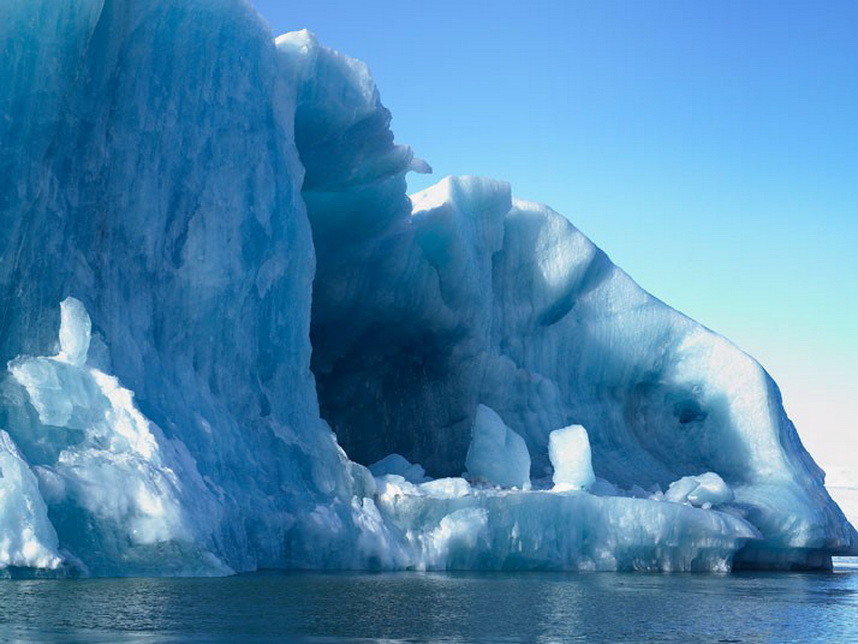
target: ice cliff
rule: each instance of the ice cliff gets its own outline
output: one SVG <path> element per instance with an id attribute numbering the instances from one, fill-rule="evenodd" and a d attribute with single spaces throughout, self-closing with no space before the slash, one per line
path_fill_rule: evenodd
<path id="1" fill-rule="evenodd" d="M 567 220 L 542 205 L 515 200 L 505 183 L 469 177 L 451 178 L 408 198 L 404 174 L 429 167 L 393 139 L 387 113 L 365 65 L 319 45 L 307 31 L 272 39 L 268 27 L 246 3 L 235 0 L 4 0 L 0 6 L 0 489 L 0 575 L 224 574 L 261 568 L 727 570 L 733 567 L 826 568 L 832 555 L 857 551 L 858 537 L 823 487 L 823 474 L 804 449 L 782 406 L 777 386 L 759 364 L 725 340 L 645 293 Z"/>

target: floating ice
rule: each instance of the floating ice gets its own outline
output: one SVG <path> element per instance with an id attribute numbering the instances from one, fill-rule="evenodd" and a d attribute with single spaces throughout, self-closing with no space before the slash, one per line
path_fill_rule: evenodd
<path id="1" fill-rule="evenodd" d="M 530 475 L 531 460 L 524 440 L 516 433 L 506 426 L 495 411 L 484 405 L 479 405 L 475 416 L 471 442 L 467 452 L 465 463 L 471 479 L 503 487 L 527 490 L 531 488 Z"/>
<path id="2" fill-rule="evenodd" d="M 454 176 L 408 198 L 404 174 L 429 167 L 392 138 L 390 119 L 365 64 L 321 46 L 308 31 L 272 38 L 247 2 L 36 0 L 0 5 L 0 330 L 0 425 L 5 430 L 0 451 L 0 568 L 39 568 L 59 574 L 223 574 L 260 568 L 593 569 L 725 570 L 732 566 L 826 568 L 833 554 L 856 552 L 858 537 L 823 487 L 823 477 L 784 413 L 777 387 L 759 364 L 725 340 L 645 293 L 564 217 L 539 204 L 515 200 L 505 182 Z M 527 489 L 531 471 L 537 487 L 580 488 L 574 495 Z M 649 500 L 658 488 L 679 503 Z M 561 431 L 573 420 L 588 429 Z"/>
<path id="3" fill-rule="evenodd" d="M 399 567 L 429 570 L 481 568 L 503 570 L 729 570 L 735 553 L 745 544 L 760 539 L 760 533 L 745 521 L 731 514 L 710 510 L 706 511 L 684 505 L 621 497 L 599 497 L 588 494 L 555 494 L 545 491 L 520 491 L 485 489 L 462 495 L 429 496 L 414 490 L 394 485 L 376 499 L 378 511 L 393 534 L 401 535 Z"/>
<path id="4" fill-rule="evenodd" d="M 554 469 L 553 479 L 554 491 L 581 490 L 589 490 L 596 480 L 593 470 L 590 444 L 586 429 L 580 425 L 574 425 L 561 429 L 555 430 L 549 434 L 549 443 L 548 448 L 550 461 Z"/>

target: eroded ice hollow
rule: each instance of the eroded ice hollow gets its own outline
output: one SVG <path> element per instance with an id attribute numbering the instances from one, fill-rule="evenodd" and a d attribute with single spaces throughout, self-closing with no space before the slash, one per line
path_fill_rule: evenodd
<path id="1" fill-rule="evenodd" d="M 34 0 L 0 5 L 0 270 L 0 550 L 0 575 L 222 575 L 261 568 L 428 569 L 730 570 L 734 567 L 826 568 L 832 555 L 856 552 L 858 538 L 822 485 L 824 479 L 784 413 L 776 385 L 756 362 L 725 340 L 645 293 L 567 220 L 543 205 L 515 200 L 505 182 L 450 176 L 422 193 L 406 196 L 405 172 L 429 170 L 408 147 L 394 144 L 387 113 L 365 65 L 319 45 L 307 31 L 272 40 L 267 27 L 245 2 Z"/>
<path id="2" fill-rule="evenodd" d="M 592 452 L 592 470 L 585 455 L 553 489 L 592 489 L 605 504 L 622 503 L 640 513 L 642 524 L 662 522 L 660 500 L 709 509 L 731 525 L 734 550 L 719 565 L 757 567 L 825 567 L 831 553 L 855 549 L 855 534 L 823 487 L 823 474 L 804 449 L 782 406 L 778 388 L 761 366 L 729 342 L 646 293 L 561 215 L 542 205 L 514 200 L 506 183 L 471 177 L 449 177 L 405 201 L 405 171 L 424 166 L 393 141 L 388 116 L 362 64 L 320 47 L 309 34 L 302 32 L 281 37 L 280 49 L 316 67 L 300 96 L 296 124 L 298 148 L 308 173 L 303 188 L 317 251 L 312 320 L 313 366 L 322 414 L 351 458 L 369 465 L 391 454 L 401 455 L 433 477 L 459 476 L 470 469 L 475 443 L 487 444 L 486 419 L 491 415 L 495 447 L 486 447 L 486 460 L 496 464 L 467 475 L 473 483 L 523 489 L 531 486 L 516 473 L 529 456 L 533 495 L 504 493 L 510 508 L 507 526 L 514 534 L 521 523 L 513 508 L 536 508 L 558 473 L 549 460 L 552 432 L 578 424 Z M 342 84 L 361 98 L 347 111 L 326 96 Z M 659 534 L 646 547 L 669 549 L 665 535 Z M 621 559 L 606 566 L 661 566 Z M 584 521 L 569 528 L 597 531 Z M 515 439 L 523 439 L 528 453 L 523 456 Z"/>

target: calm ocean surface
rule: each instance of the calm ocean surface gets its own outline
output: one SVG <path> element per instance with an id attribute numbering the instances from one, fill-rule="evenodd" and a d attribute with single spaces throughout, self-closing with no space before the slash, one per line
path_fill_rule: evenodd
<path id="1" fill-rule="evenodd" d="M 694 574 L 550 573 L 507 574 L 447 573 L 351 574 L 262 573 L 221 579 L 0 580 L 0 642 L 73 642 L 284 641 L 311 642 L 373 641 L 433 642 L 584 641 L 609 642 L 858 642 L 858 566 L 829 574 Z"/>

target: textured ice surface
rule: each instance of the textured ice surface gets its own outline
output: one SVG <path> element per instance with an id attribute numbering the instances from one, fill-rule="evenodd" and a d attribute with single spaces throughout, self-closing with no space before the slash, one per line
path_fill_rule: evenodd
<path id="1" fill-rule="evenodd" d="M 314 364 L 323 415 L 332 423 L 348 453 L 370 461 L 379 453 L 396 451 L 421 462 L 430 476 L 460 472 L 472 421 L 481 403 L 495 410 L 506 425 L 526 440 L 534 480 L 552 475 L 548 446 L 550 432 L 573 423 L 588 427 L 595 476 L 623 490 L 665 490 L 673 481 L 705 472 L 716 472 L 734 492 L 734 509 L 759 529 L 763 537 L 745 545 L 737 555 L 743 565 L 767 567 L 818 566 L 828 552 L 854 547 L 854 532 L 822 487 L 822 473 L 805 452 L 780 403 L 779 391 L 763 369 L 729 342 L 649 296 L 562 217 L 541 205 L 513 200 L 505 184 L 467 177 L 446 179 L 412 198 L 413 212 L 381 234 L 375 244 L 345 244 L 329 257 L 320 253 L 316 289 L 335 291 L 343 297 L 314 301 Z M 359 302 L 372 326 L 345 319 Z M 356 329 L 352 344 L 343 333 L 331 344 L 326 339 L 342 327 Z M 367 254 L 367 247 L 385 249 L 382 258 Z"/>
<path id="2" fill-rule="evenodd" d="M 322 47 L 308 31 L 272 39 L 267 27 L 245 2 L 35 0 L 0 4 L 0 366 L 1 468 L 0 568 L 56 570 L 56 574 L 221 574 L 264 567 L 397 568 L 727 569 L 733 564 L 758 567 L 827 566 L 831 555 L 856 549 L 856 534 L 823 488 L 823 474 L 804 450 L 767 372 L 733 345 L 645 293 L 567 220 L 542 205 L 514 200 L 504 182 L 453 176 L 408 199 L 404 174 L 429 167 L 392 138 L 389 118 L 365 64 Z M 594 492 L 551 493 L 550 432 L 576 424 L 588 428 Z M 699 483 L 676 504 L 646 498 L 688 476 Z M 480 410 L 493 410 L 487 436 L 504 436 L 468 454 Z M 426 477 L 400 463 L 366 469 L 393 453 L 424 468 Z M 701 473 L 718 474 L 725 487 L 701 485 Z"/>
<path id="3" fill-rule="evenodd" d="M 21 356 L 58 356 L 57 360 L 33 357 L 24 368 L 44 386 L 31 385 L 35 402 L 57 386 L 64 390 L 37 411 L 28 391 L 8 373 L 0 387 L 0 422 L 34 470 L 56 467 L 60 453 L 76 454 L 67 470 L 76 472 L 84 459 L 99 476 L 46 501 L 61 544 L 93 574 L 176 573 L 291 565 L 345 566 L 335 555 L 353 542 L 355 533 L 331 528 L 353 524 L 351 469 L 317 410 L 308 334 L 315 252 L 300 190 L 303 171 L 294 142 L 295 91 L 266 26 L 244 2 L 48 0 L 0 5 L 0 242 L 0 366 Z M 80 442 L 89 434 L 106 431 L 100 413 L 131 413 L 110 399 L 134 392 L 135 410 L 150 424 L 160 458 L 179 453 L 186 468 L 179 472 L 172 461 L 158 465 L 132 449 L 109 459 Z M 149 501 L 133 488 L 151 475 L 143 490 L 169 490 L 166 467 L 180 478 L 181 496 L 164 495 L 163 517 L 173 516 L 174 500 L 192 525 L 195 552 L 210 552 L 220 563 L 194 562 L 172 530 L 189 522 L 171 518 L 152 534 L 171 539 L 143 546 L 128 541 L 128 526 L 115 523 L 113 517 L 145 517 Z M 61 302 L 70 295 L 82 302 L 92 319 L 90 364 L 119 383 L 99 382 L 78 364 L 85 341 L 58 339 Z M 317 506 L 326 508 L 327 523 L 319 521 Z M 105 507 L 88 502 L 101 496 Z"/>
<path id="4" fill-rule="evenodd" d="M 11 566 L 24 568 L 57 569 L 63 561 L 57 550 L 58 546 L 57 535 L 47 515 L 47 508 L 40 494 L 36 478 L 7 433 L 0 429 L 0 570 Z"/>
<path id="5" fill-rule="evenodd" d="M 670 484 L 667 491 L 662 495 L 656 495 L 656 498 L 662 498 L 667 501 L 679 503 L 687 503 L 697 507 L 708 509 L 715 505 L 730 503 L 734 500 L 733 492 L 720 476 L 712 472 L 708 472 L 697 476 L 690 476 L 684 477 Z"/>
<path id="6" fill-rule="evenodd" d="M 471 480 L 484 482 L 494 485 L 508 488 L 531 489 L 530 474 L 531 460 L 524 440 L 517 434 L 506 426 L 494 410 L 481 404 L 477 409 L 473 426 L 471 442 L 467 451 L 465 464 Z"/>
<path id="7" fill-rule="evenodd" d="M 396 563 L 401 567 L 433 570 L 477 568 L 516 570 L 555 569 L 580 570 L 729 570 L 734 551 L 748 541 L 759 537 L 759 533 L 742 519 L 721 512 L 700 510 L 684 505 L 621 497 L 600 497 L 582 493 L 560 494 L 543 491 L 522 492 L 513 490 L 467 489 L 463 479 L 438 479 L 444 486 L 410 486 L 400 477 L 380 478 L 376 505 L 392 536 L 401 540 Z M 377 557 L 380 562 L 385 553 L 379 551 Z"/>
<path id="8" fill-rule="evenodd" d="M 552 478 L 555 491 L 578 490 L 589 490 L 595 482 L 595 477 L 592 466 L 592 454 L 586 429 L 580 425 L 574 425 L 556 430 L 549 434 L 548 450 L 551 463 L 554 470 Z"/>
<path id="9" fill-rule="evenodd" d="M 369 469 L 373 476 L 379 477 L 386 475 L 398 475 L 413 483 L 421 483 L 426 481 L 425 469 L 418 464 L 413 464 L 399 454 L 392 454 L 369 466 Z"/>
<path id="10" fill-rule="evenodd" d="M 826 486 L 832 497 L 842 509 L 848 520 L 854 525 L 858 525 L 858 471 L 853 468 L 840 467 L 827 469 Z M 843 569 L 858 570 L 858 556 L 838 557 L 834 558 L 835 569 Z"/>
<path id="11" fill-rule="evenodd" d="M 160 566 L 178 573 L 224 573 L 230 570 L 198 545 L 207 541 L 205 516 L 194 516 L 194 512 L 211 509 L 192 501 L 205 498 L 205 485 L 186 451 L 166 441 L 160 429 L 150 423 L 135 406 L 132 392 L 122 387 L 114 376 L 86 366 L 91 324 L 83 304 L 69 297 L 61 303 L 60 352 L 56 357 L 17 358 L 8 364 L 12 379 L 25 389 L 28 401 L 37 414 L 29 423 L 17 423 L 21 443 L 35 453 L 42 446 L 37 473 L 41 490 L 33 486 L 20 494 L 32 507 L 44 509 L 43 497 L 50 504 L 52 519 L 64 535 L 64 546 L 79 550 L 98 544 L 100 558 L 110 561 L 125 559 L 133 572 L 136 561 L 151 556 L 161 556 Z M 172 556 L 158 545 L 171 543 L 178 550 Z M 101 562 L 90 563 L 98 572 Z M 85 563 L 82 572 L 89 572 Z"/>
<path id="12" fill-rule="evenodd" d="M 56 359 L 75 366 L 81 366 L 86 362 L 88 355 L 91 339 L 91 321 L 82 303 L 76 299 L 68 297 L 60 303 L 61 319 L 59 337 L 60 352 Z"/>

